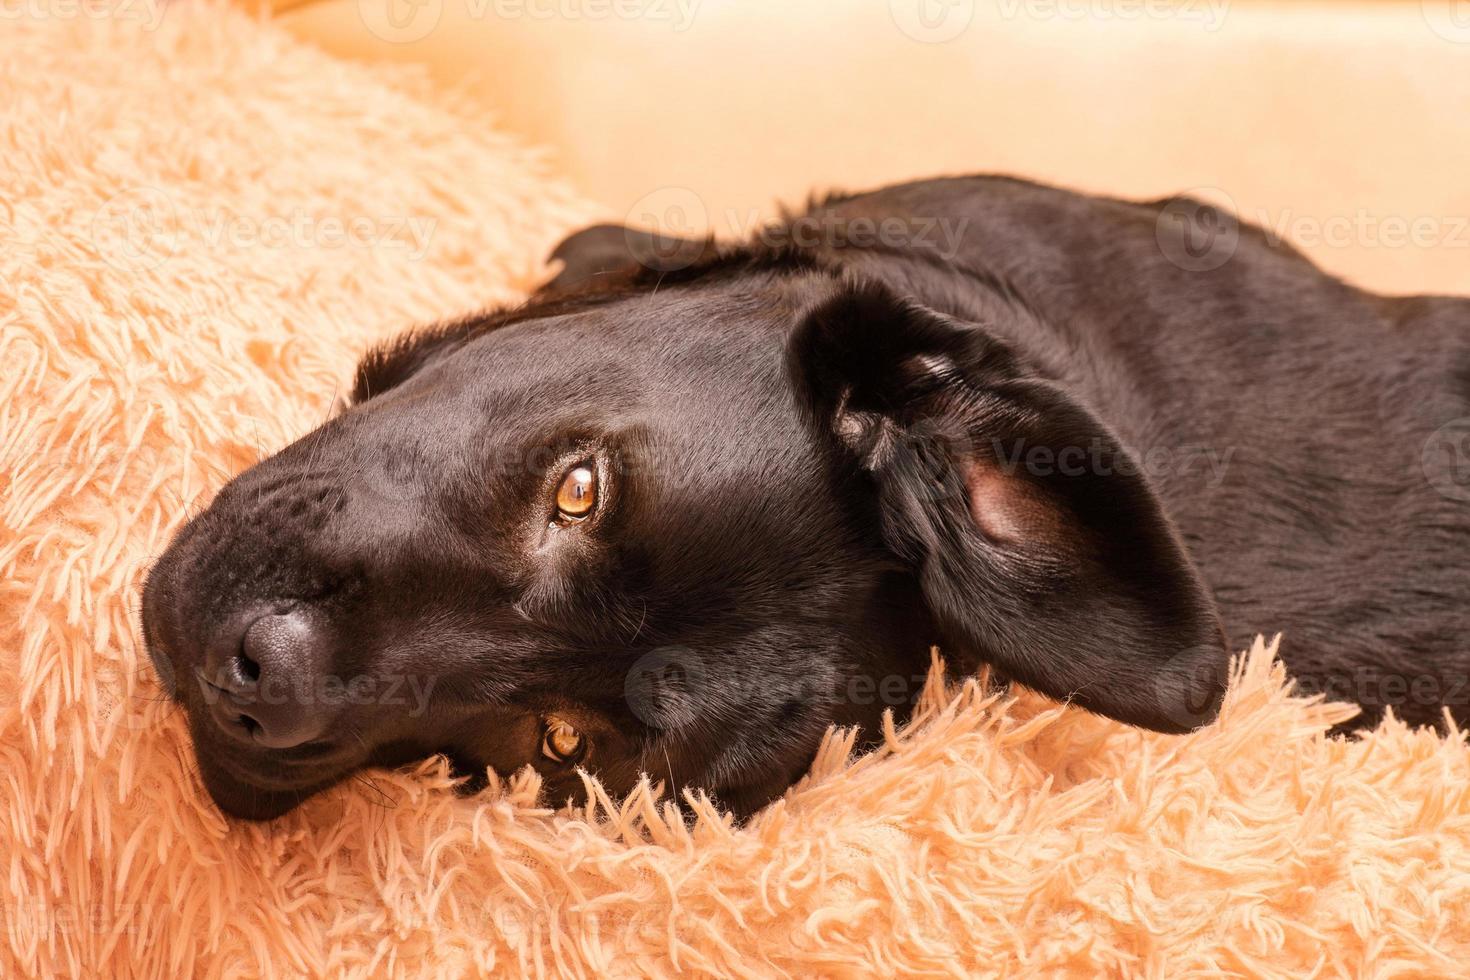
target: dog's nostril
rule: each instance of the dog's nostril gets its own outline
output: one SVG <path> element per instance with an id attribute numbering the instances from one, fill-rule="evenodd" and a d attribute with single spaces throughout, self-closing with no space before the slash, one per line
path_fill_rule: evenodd
<path id="1" fill-rule="evenodd" d="M 243 680 L 252 684 L 258 683 L 261 675 L 260 665 L 250 657 L 242 653 L 235 658 L 235 673 Z"/>

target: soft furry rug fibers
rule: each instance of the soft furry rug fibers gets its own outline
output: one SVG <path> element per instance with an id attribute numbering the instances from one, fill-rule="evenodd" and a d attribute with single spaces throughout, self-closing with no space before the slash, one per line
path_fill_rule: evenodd
<path id="1" fill-rule="evenodd" d="M 1291 698 L 1267 648 L 1245 658 L 1219 725 L 1182 739 L 1146 734 L 1024 696 L 1012 702 L 934 680 L 914 726 L 890 733 L 886 750 L 853 763 L 844 737 L 833 736 L 810 777 L 746 828 L 736 828 L 696 800 L 679 813 L 645 793 L 567 813 L 538 806 L 534 780 L 514 776 L 475 799 L 458 798 L 438 764 L 350 783 L 268 826 L 229 824 L 211 808 L 193 771 L 185 732 L 146 666 L 133 613 L 143 570 L 174 528 L 232 473 L 316 423 L 362 347 L 383 333 L 506 299 L 534 285 L 551 242 L 592 213 L 525 151 L 407 76 L 333 61 L 220 6 L 175 4 L 150 20 L 83 16 L 76 5 L 6 18 L 0 89 L 0 522 L 0 976 L 458 976 L 488 972 L 573 975 L 1100 975 L 1449 975 L 1470 964 L 1470 770 L 1464 742 L 1387 724 L 1363 741 L 1328 741 L 1322 733 L 1348 710 Z"/>

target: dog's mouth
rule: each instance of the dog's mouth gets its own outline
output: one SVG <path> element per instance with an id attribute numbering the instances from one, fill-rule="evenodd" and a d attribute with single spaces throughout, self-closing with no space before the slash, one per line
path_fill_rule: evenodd
<path id="1" fill-rule="evenodd" d="M 200 776 L 211 799 L 225 815 L 252 821 L 271 820 L 286 813 L 316 795 L 352 779 L 356 773 L 369 768 L 393 769 L 444 751 L 416 741 L 395 741 L 370 749 L 360 740 L 314 742 L 290 749 L 255 752 L 243 751 L 231 742 L 226 744 L 198 730 L 198 723 L 191 714 L 191 734 Z"/>
<path id="2" fill-rule="evenodd" d="M 199 769 L 205 787 L 217 807 L 228 816 L 255 821 L 271 820 L 295 808 L 310 797 L 341 782 L 351 770 L 341 769 L 329 775 L 306 775 L 302 778 L 292 779 L 269 773 L 242 774 L 201 755 L 199 759 Z"/>
<path id="3" fill-rule="evenodd" d="M 363 748 L 355 749 L 339 742 L 323 740 L 284 750 L 254 751 L 233 742 L 225 742 L 200 729 L 207 726 L 195 712 L 190 712 L 191 739 L 201 778 L 210 797 L 226 815 L 251 820 L 268 820 L 287 812 L 314 795 L 342 782 L 371 761 Z"/>

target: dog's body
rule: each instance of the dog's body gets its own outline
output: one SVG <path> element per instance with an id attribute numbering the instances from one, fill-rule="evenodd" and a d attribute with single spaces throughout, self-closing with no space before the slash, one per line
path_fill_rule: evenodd
<path id="1" fill-rule="evenodd" d="M 1008 318 L 986 318 L 985 297 L 998 280 L 1035 314 L 1006 337 L 1090 405 L 1135 452 L 1220 605 L 1233 649 L 1245 649 L 1256 632 L 1284 631 L 1283 658 L 1303 686 L 1364 704 L 1371 724 L 1388 704 L 1414 723 L 1434 723 L 1443 699 L 1470 722 L 1470 469 L 1452 481 L 1433 435 L 1449 423 L 1466 421 L 1443 438 L 1464 439 L 1470 431 L 1470 298 L 1377 297 L 1330 278 L 1290 248 L 1193 202 L 1170 200 L 1145 205 L 1083 197 L 1019 181 L 980 179 L 910 184 L 832 204 L 844 218 L 927 214 L 967 220 L 962 248 L 948 263 L 907 260 L 891 253 L 839 256 L 842 263 L 936 309 L 1007 331 Z M 1392 677 L 1419 679 L 1431 698 L 1401 693 Z"/>
<path id="2" fill-rule="evenodd" d="M 364 361 L 352 410 L 234 481 L 178 538 L 148 580 L 144 628 L 157 663 L 179 673 L 205 780 L 222 807 L 245 816 L 272 816 L 357 767 L 446 750 L 469 767 L 537 765 L 557 796 L 576 792 L 578 762 L 623 790 L 641 773 L 710 790 L 740 813 L 754 809 L 799 776 L 829 722 L 876 727 L 882 710 L 911 702 L 934 642 L 965 670 L 986 662 L 1038 689 L 1138 725 L 1180 732 L 1212 717 L 1227 655 L 1259 631 L 1284 631 L 1283 658 L 1305 687 L 1433 724 L 1445 708 L 1470 723 L 1470 491 L 1462 467 L 1470 416 L 1470 299 L 1373 297 L 1325 276 L 1299 255 L 1188 200 L 1142 205 L 1085 197 L 1000 177 L 927 181 L 824 202 L 778 229 L 783 241 L 695 257 L 676 248 L 638 270 L 639 236 L 589 232 L 563 245 L 564 273 L 529 306 L 417 334 Z M 283 710 L 260 693 L 272 674 L 434 681 L 420 713 L 292 695 Z M 543 509 L 550 489 L 574 466 L 608 498 L 586 521 Z M 535 750 L 551 719 L 586 736 L 573 755 Z"/>

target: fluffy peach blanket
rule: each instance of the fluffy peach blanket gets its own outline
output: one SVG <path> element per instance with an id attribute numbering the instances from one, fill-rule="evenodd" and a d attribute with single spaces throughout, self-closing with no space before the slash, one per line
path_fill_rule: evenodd
<path id="1" fill-rule="evenodd" d="M 315 424 L 368 341 L 405 326 L 505 300 L 534 285 L 551 242 L 592 213 L 529 152 L 408 76 L 330 60 L 235 12 L 209 5 L 157 8 L 134 2 L 102 21 L 84 3 L 8 18 L 0 79 L 0 515 L 0 976 L 472 975 L 481 971 L 571 975 L 1150 974 L 1452 974 L 1470 964 L 1470 771 L 1464 742 L 1387 724 L 1362 741 L 1327 741 L 1322 732 L 1351 709 L 1292 698 L 1267 648 L 1244 657 L 1220 723 L 1186 738 L 1149 735 L 1025 696 L 1008 701 L 933 680 L 918 718 L 877 754 L 853 761 L 844 736 L 832 736 L 809 777 L 748 826 L 738 829 L 696 800 L 679 811 L 644 792 L 570 813 L 538 805 L 536 781 L 514 775 L 477 798 L 457 798 L 440 764 L 355 781 L 270 825 L 230 825 L 211 807 L 196 777 L 181 719 L 166 706 L 137 641 L 136 596 L 149 558 L 226 477 Z"/>

